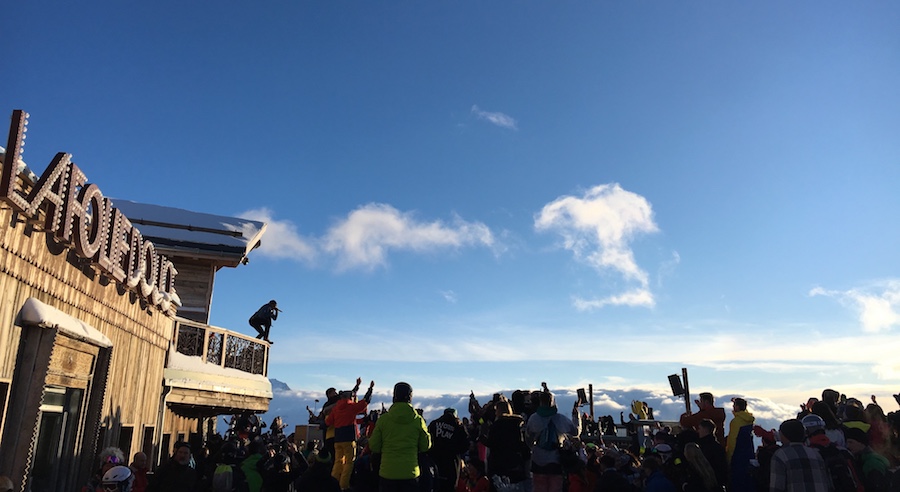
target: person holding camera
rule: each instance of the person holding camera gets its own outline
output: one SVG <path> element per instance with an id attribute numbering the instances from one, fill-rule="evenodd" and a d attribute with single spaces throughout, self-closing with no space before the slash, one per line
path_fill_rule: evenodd
<path id="1" fill-rule="evenodd" d="M 725 437 L 724 428 L 726 417 L 724 408 L 714 406 L 714 398 L 711 393 L 705 392 L 699 394 L 699 400 L 695 400 L 695 404 L 699 407 L 699 411 L 695 413 L 688 412 L 681 415 L 680 420 L 680 424 L 683 429 L 694 429 L 699 431 L 698 427 L 701 421 L 708 419 L 715 423 L 715 437 L 718 442 L 724 446 L 725 442 Z"/>

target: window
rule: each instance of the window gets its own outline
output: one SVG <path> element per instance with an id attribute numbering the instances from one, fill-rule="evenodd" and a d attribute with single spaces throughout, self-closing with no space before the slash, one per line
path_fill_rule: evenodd
<path id="1" fill-rule="evenodd" d="M 131 453 L 131 449 L 134 431 L 133 426 L 122 426 L 119 434 L 118 447 L 122 451 L 127 463 L 130 462 Z"/>
<path id="2" fill-rule="evenodd" d="M 150 426 L 145 426 L 143 431 L 143 435 L 141 447 L 141 451 L 146 454 L 150 463 L 154 462 L 153 460 L 154 454 L 153 443 L 154 431 L 154 427 Z"/>
<path id="3" fill-rule="evenodd" d="M 161 446 L 162 454 L 159 458 L 159 462 L 163 463 L 167 462 L 170 456 L 171 434 L 168 433 L 163 435 Z"/>

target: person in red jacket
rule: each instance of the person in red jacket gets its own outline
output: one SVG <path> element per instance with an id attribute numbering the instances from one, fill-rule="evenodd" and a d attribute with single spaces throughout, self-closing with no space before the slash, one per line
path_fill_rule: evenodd
<path id="1" fill-rule="evenodd" d="M 332 470 L 332 476 L 339 481 L 342 490 L 350 490 L 350 480 L 356 456 L 356 440 L 358 436 L 356 421 L 357 414 L 366 413 L 375 383 L 372 380 L 363 400 L 357 401 L 353 391 L 341 391 L 337 402 L 325 421 L 328 426 L 334 426 L 335 430 L 334 440 L 335 452 L 335 458 Z"/>
<path id="2" fill-rule="evenodd" d="M 680 416 L 680 424 L 683 429 L 696 429 L 702 420 L 708 419 L 715 423 L 716 427 L 715 432 L 715 438 L 720 444 L 725 445 L 725 438 L 724 429 L 726 416 L 724 408 L 714 406 L 714 398 L 711 393 L 705 392 L 699 394 L 699 400 L 694 400 L 700 409 L 697 413 L 685 413 Z"/>

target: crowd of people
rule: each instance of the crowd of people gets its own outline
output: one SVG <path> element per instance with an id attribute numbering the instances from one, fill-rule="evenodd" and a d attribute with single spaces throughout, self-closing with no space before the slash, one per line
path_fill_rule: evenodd
<path id="1" fill-rule="evenodd" d="M 413 388 L 403 381 L 394 386 L 390 408 L 369 409 L 374 381 L 360 400 L 357 395 L 362 379 L 357 379 L 354 389 L 340 391 L 329 387 L 321 412 L 309 411 L 311 424 L 322 428 L 324 439 L 301 442 L 283 434 L 279 417 L 264 434 L 263 425 L 252 413 L 235 418 L 226 437 L 216 437 L 198 451 L 185 442 L 176 443 L 170 460 L 149 475 L 144 454 L 138 453 L 129 468 L 119 450 L 111 447 L 100 453 L 100 469 L 82 492 L 112 491 L 217 492 L 343 492 L 754 492 L 758 491 L 861 492 L 900 492 L 900 412 L 885 413 L 873 395 L 868 405 L 830 389 L 801 405 L 801 413 L 772 430 L 758 426 L 745 398 L 732 398 L 730 417 L 710 393 L 701 393 L 694 409 L 668 425 L 653 420 L 652 410 L 636 401 L 628 420 L 620 413 L 619 424 L 628 431 L 620 436 L 610 415 L 595 420 L 579 412 L 580 397 L 568 415 L 560 411 L 546 383 L 537 391 L 514 391 L 509 397 L 498 393 L 483 404 L 471 393 L 466 417 L 449 408 L 428 424 L 413 404 Z"/>

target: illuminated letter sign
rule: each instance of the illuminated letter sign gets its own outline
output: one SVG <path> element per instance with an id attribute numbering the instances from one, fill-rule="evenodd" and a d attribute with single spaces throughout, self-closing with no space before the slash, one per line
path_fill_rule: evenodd
<path id="1" fill-rule="evenodd" d="M 136 291 L 145 301 L 173 316 L 180 303 L 173 284 L 178 271 L 167 257 L 158 254 L 152 242 L 144 240 L 140 233 L 100 190 L 96 184 L 88 183 L 85 174 L 72 162 L 70 154 L 58 153 L 28 195 L 17 187 L 18 165 L 22 152 L 28 116 L 24 111 L 15 110 L 12 117 L 6 155 L 0 175 L 0 199 L 30 220 L 35 220 L 44 212 L 44 231 L 52 235 L 57 242 L 73 248 L 77 255 L 89 260 L 105 274 L 127 288 Z"/>

